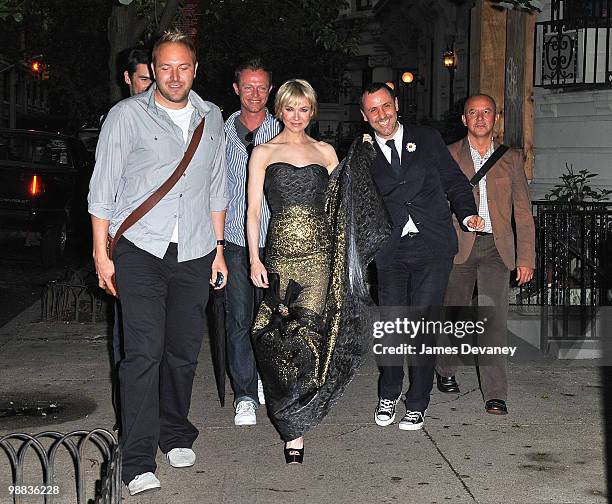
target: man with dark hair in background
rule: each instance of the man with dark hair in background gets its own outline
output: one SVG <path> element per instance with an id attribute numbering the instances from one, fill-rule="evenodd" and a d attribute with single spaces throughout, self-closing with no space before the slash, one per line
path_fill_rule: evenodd
<path id="1" fill-rule="evenodd" d="M 127 53 L 126 66 L 123 74 L 125 84 L 129 85 L 130 97 L 139 94 L 147 90 L 153 81 L 150 69 L 150 50 L 143 48 L 133 48 Z"/>
<path id="2" fill-rule="evenodd" d="M 254 287 L 250 279 L 250 264 L 245 235 L 247 167 L 250 155 L 255 146 L 267 142 L 278 134 L 281 128 L 280 123 L 267 111 L 266 104 L 272 87 L 271 74 L 261 59 L 253 58 L 236 67 L 233 88 L 240 101 L 240 110 L 232 114 L 225 122 L 226 144 L 226 156 L 228 168 L 228 188 L 229 198 L 225 226 L 226 247 L 225 258 L 232 275 L 226 286 L 226 318 L 228 369 L 235 397 L 235 425 L 256 425 L 256 410 L 259 404 L 257 368 L 250 337 L 250 331 L 256 309 L 263 297 L 263 290 Z M 270 214 L 266 200 L 262 204 L 260 239 L 260 256 L 262 257 Z"/>

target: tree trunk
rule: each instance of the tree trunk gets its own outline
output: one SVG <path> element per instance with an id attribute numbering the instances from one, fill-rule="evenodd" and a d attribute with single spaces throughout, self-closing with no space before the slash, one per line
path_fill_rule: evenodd
<path id="1" fill-rule="evenodd" d="M 111 15 L 108 20 L 109 62 L 110 80 L 109 99 L 113 104 L 122 99 L 123 80 L 122 76 L 124 69 L 120 68 L 121 62 L 117 61 L 118 55 L 124 50 L 136 45 L 142 39 L 146 27 L 144 19 L 139 17 L 134 3 L 126 6 L 120 5 L 113 6 Z M 161 15 L 159 24 L 154 33 L 154 38 L 158 37 L 170 26 L 176 15 L 180 0 L 168 0 Z"/>
<path id="2" fill-rule="evenodd" d="M 168 0 L 166 3 L 160 19 L 159 24 L 154 33 L 154 38 L 160 37 L 169 27 L 172 22 L 175 18 L 176 13 L 179 6 L 180 0 Z"/>
<path id="3" fill-rule="evenodd" d="M 135 45 L 142 37 L 145 27 L 145 20 L 138 17 L 134 4 L 126 6 L 113 6 L 111 15 L 108 21 L 109 61 L 110 82 L 109 83 L 109 99 L 113 104 L 122 99 L 122 75 L 123 69 L 118 66 L 122 63 L 117 61 L 118 55 L 124 50 Z"/>

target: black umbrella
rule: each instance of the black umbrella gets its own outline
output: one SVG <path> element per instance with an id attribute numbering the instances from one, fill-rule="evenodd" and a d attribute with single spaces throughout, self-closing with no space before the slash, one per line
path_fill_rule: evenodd
<path id="1" fill-rule="evenodd" d="M 213 366 L 219 399 L 222 407 L 225 403 L 226 360 L 226 339 L 225 316 L 225 288 L 217 290 L 213 289 L 211 295 L 209 325 L 209 334 Z"/>

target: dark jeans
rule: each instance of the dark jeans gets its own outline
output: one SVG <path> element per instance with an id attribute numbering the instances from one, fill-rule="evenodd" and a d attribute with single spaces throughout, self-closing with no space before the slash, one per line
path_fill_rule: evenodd
<path id="1" fill-rule="evenodd" d="M 209 282 L 215 250 L 203 258 L 177 263 L 177 245 L 171 243 L 163 259 L 158 258 L 140 249 L 123 237 L 117 244 L 114 256 L 117 282 L 121 300 L 124 343 L 124 354 L 119 366 L 122 425 L 121 447 L 123 460 L 122 479 L 127 484 L 138 474 L 156 470 L 155 458 L 158 446 L 165 453 L 174 448 L 190 448 L 199 433 L 188 419 L 193 384 L 198 356 L 205 328 L 205 309 L 209 293 Z"/>
<path id="2" fill-rule="evenodd" d="M 241 400 L 250 400 L 258 404 L 257 383 L 258 378 L 255 358 L 250 336 L 250 330 L 253 323 L 257 308 L 262 301 L 265 291 L 254 287 L 250 279 L 250 262 L 247 248 L 228 242 L 225 248 L 225 258 L 229 274 L 226 289 L 226 319 L 228 368 L 236 403 Z M 259 255 L 263 261 L 263 249 L 259 249 Z"/>
<path id="3" fill-rule="evenodd" d="M 378 266 L 378 293 L 380 306 L 412 306 L 425 307 L 442 305 L 453 258 L 433 258 L 421 237 L 418 235 L 412 238 L 404 237 L 400 241 L 391 263 L 382 267 Z M 434 364 L 433 358 L 430 363 L 421 361 L 419 366 L 409 366 L 410 387 L 405 396 L 407 410 L 424 412 L 428 405 L 433 382 Z M 379 397 L 387 399 L 396 399 L 401 395 L 404 375 L 403 366 L 384 366 L 379 368 L 380 372 L 379 383 Z"/>
<path id="4" fill-rule="evenodd" d="M 491 328 L 479 340 L 479 344 L 487 346 L 505 346 L 507 342 L 507 324 L 509 285 L 509 271 L 503 262 L 496 248 L 493 236 L 477 236 L 470 255 L 465 263 L 454 265 L 451 272 L 445 302 L 446 306 L 467 306 L 471 304 L 476 282 L 478 282 L 478 297 L 480 305 L 496 306 L 495 317 Z M 484 400 L 498 399 L 506 400 L 508 387 L 507 372 L 507 360 L 505 356 L 497 356 L 493 358 L 489 357 L 486 365 L 479 366 L 480 383 Z M 436 368 L 442 376 L 451 376 L 455 374 L 457 366 L 456 361 L 446 356 L 440 356 Z"/>

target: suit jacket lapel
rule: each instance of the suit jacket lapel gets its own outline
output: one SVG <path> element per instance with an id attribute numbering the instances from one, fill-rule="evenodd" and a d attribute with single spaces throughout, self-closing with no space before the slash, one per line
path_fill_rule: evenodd
<path id="1" fill-rule="evenodd" d="M 378 156 L 382 162 L 386 162 L 390 167 L 390 164 L 386 159 L 377 141 L 374 138 L 373 143 L 373 145 L 378 155 Z"/>
<path id="2" fill-rule="evenodd" d="M 463 140 L 461 148 L 459 152 L 459 156 L 458 163 L 461 169 L 468 179 L 469 181 L 474 177 L 476 173 L 471 153 L 469 142 L 467 136 Z M 477 209 L 479 207 L 479 203 L 480 195 L 479 185 L 477 185 L 474 190 L 475 197 Z"/>
<path id="3" fill-rule="evenodd" d="M 492 205 L 495 205 L 495 201 L 497 200 L 497 187 L 494 181 L 499 178 L 501 173 L 504 173 L 499 167 L 506 161 L 503 155 L 491 168 L 487 173 L 486 177 L 486 181 L 487 193 Z M 498 148 L 500 144 L 494 140 L 494 150 Z"/>
<path id="4" fill-rule="evenodd" d="M 375 176 L 384 178 L 392 175 L 390 163 L 388 162 L 377 141 L 374 138 L 373 145 L 377 153 L 377 156 L 372 164 L 372 175 Z"/>
<path id="5" fill-rule="evenodd" d="M 465 136 L 459 155 L 459 164 L 462 170 L 467 177 L 471 180 L 476 173 L 473 161 L 471 154 L 469 142 Z"/>
<path id="6" fill-rule="evenodd" d="M 401 164 L 403 174 L 410 167 L 420 154 L 417 150 L 408 153 L 407 146 L 410 142 L 411 143 L 417 144 L 416 139 L 414 133 L 408 125 L 402 123 L 404 128 L 402 140 L 402 145 L 399 147 L 402 149 L 401 156 Z"/>

